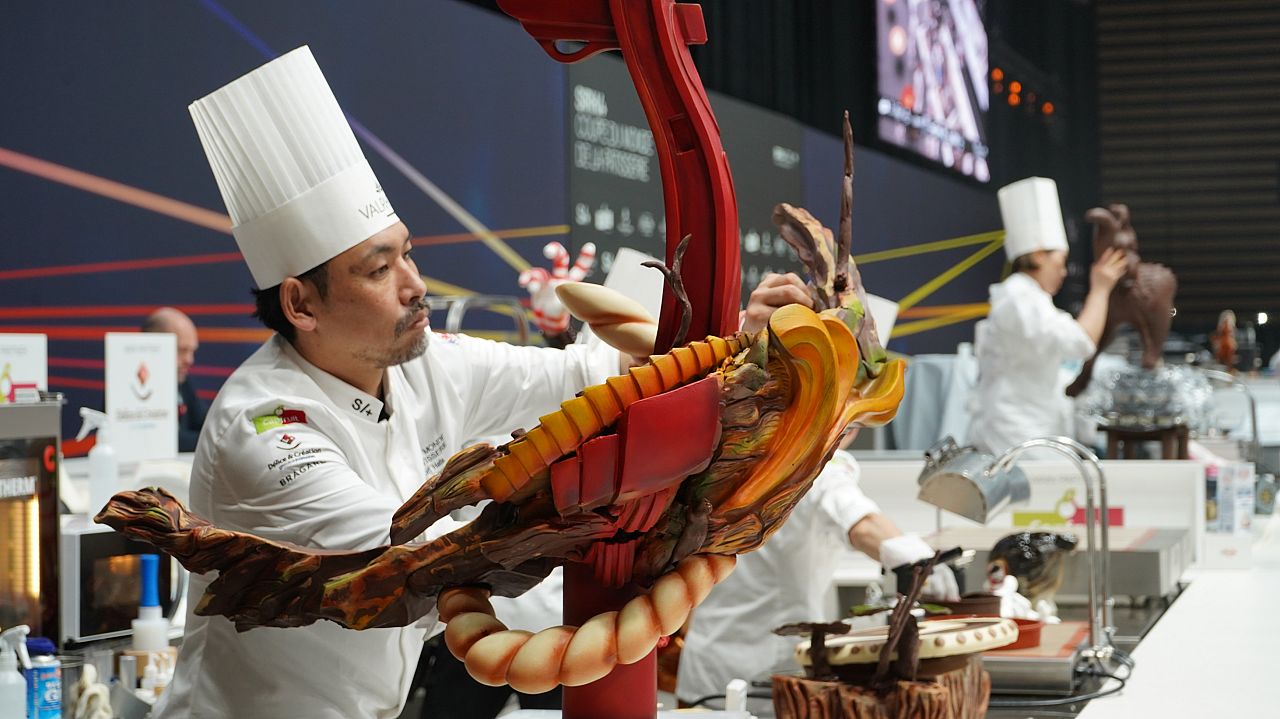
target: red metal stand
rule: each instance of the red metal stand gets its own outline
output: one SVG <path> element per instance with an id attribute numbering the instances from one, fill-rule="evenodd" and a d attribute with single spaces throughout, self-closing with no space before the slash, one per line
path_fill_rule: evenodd
<path id="1" fill-rule="evenodd" d="M 722 336 L 737 330 L 741 280 L 736 197 L 717 122 L 687 46 L 708 41 L 701 6 L 669 0 L 498 0 L 499 7 L 518 20 L 552 58 L 570 64 L 609 50 L 620 50 L 631 75 L 652 130 L 662 178 L 667 227 L 667 264 L 671 266 L 678 243 L 686 235 L 693 237 L 683 260 L 682 275 L 693 313 L 688 339 L 700 339 L 709 335 Z M 656 354 L 670 350 L 679 324 L 679 308 L 669 289 L 664 295 Z M 586 43 L 569 53 L 559 45 L 567 40 Z"/>
<path id="2" fill-rule="evenodd" d="M 662 179 L 667 227 L 667 265 L 673 265 L 676 248 L 683 236 L 692 236 L 680 271 L 693 314 L 686 340 L 729 334 L 737 330 L 741 280 L 736 198 L 717 123 L 687 46 L 708 41 L 700 5 L 669 0 L 498 0 L 499 7 L 516 19 L 553 59 L 565 63 L 578 62 L 602 51 L 621 50 L 653 133 Z M 603 679 L 582 687 L 564 688 L 564 719 L 653 719 L 656 715 L 656 654 L 651 652 L 642 662 L 618 667 Z M 564 622 L 575 626 L 598 613 L 620 609 L 640 591 L 629 585 L 616 590 L 605 585 L 619 573 L 599 573 L 601 562 L 565 564 Z M 674 343 L 680 322 L 677 302 L 669 287 L 664 296 L 655 353 L 666 353 Z M 599 551 L 626 554 L 625 548 L 597 544 Z M 595 485 L 604 477 L 580 477 L 579 486 Z M 561 477 L 561 490 L 569 491 L 573 477 Z M 562 493 L 561 500 L 575 502 L 582 498 Z M 583 43 L 572 50 L 562 45 L 566 41 Z"/>
<path id="3" fill-rule="evenodd" d="M 655 719 L 657 703 L 656 651 L 652 651 L 642 661 L 629 665 L 620 665 L 604 678 L 581 687 L 565 687 L 563 691 L 563 719 Z M 633 584 L 617 589 L 605 587 L 596 579 L 592 566 L 584 563 L 570 562 L 564 566 L 564 622 L 570 625 L 579 625 L 598 613 L 621 609 L 627 601 L 641 593 Z"/>

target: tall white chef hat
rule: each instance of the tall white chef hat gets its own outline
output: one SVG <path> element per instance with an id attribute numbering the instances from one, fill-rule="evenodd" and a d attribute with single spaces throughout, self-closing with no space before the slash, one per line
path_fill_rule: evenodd
<path id="1" fill-rule="evenodd" d="M 233 234 L 258 287 L 265 289 L 313 268 L 399 221 L 364 156 L 332 92 L 307 46 L 303 46 L 270 62 L 188 106 L 233 225 Z"/>
<path id="2" fill-rule="evenodd" d="M 1007 258 L 1011 261 L 1023 255 L 1039 250 L 1068 250 L 1068 246 L 1059 201 L 1056 183 L 1050 178 L 1030 177 L 1005 186 L 998 191 L 998 199 L 1006 236 L 1004 246 Z"/>

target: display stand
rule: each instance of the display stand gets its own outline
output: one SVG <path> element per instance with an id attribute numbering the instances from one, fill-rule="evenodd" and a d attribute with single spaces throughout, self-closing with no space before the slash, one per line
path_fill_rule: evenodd
<path id="1" fill-rule="evenodd" d="M 1181 424 L 1167 427 L 1151 428 L 1129 428 L 1100 425 L 1098 429 L 1105 433 L 1107 438 L 1106 459 L 1119 459 L 1123 451 L 1123 459 L 1136 459 L 1138 444 L 1148 441 L 1161 442 L 1161 460 L 1188 459 L 1188 426 Z"/>
<path id="2" fill-rule="evenodd" d="M 657 678 L 656 649 L 638 662 L 628 665 L 619 665 L 602 679 L 578 687 L 564 686 L 563 691 L 564 719 L 654 719 L 657 705 Z M 569 561 L 564 567 L 564 623 L 577 627 L 599 613 L 621 610 L 628 600 L 644 592 L 632 584 L 615 590 L 604 586 L 598 581 L 590 564 Z"/>
<path id="3" fill-rule="evenodd" d="M 741 291 L 736 199 L 718 128 L 688 47 L 708 41 L 700 5 L 669 0 L 499 0 L 499 8 L 518 20 L 554 61 L 574 63 L 606 51 L 620 51 L 636 86 L 651 128 L 661 173 L 667 224 L 666 264 L 681 274 L 691 313 L 681 321 L 677 299 L 669 287 L 665 293 L 654 353 L 664 353 L 683 337 L 722 336 L 735 330 Z M 564 687 L 564 718 L 569 719 L 652 719 L 657 713 L 656 654 L 652 652 L 636 664 L 620 665 L 602 679 L 580 687 Z M 641 591 L 636 587 L 609 588 L 596 576 L 590 564 L 568 563 L 565 567 L 564 622 L 574 626 L 601 612 L 618 610 Z M 677 246 L 684 237 L 694 238 L 680 262 L 676 262 Z"/>

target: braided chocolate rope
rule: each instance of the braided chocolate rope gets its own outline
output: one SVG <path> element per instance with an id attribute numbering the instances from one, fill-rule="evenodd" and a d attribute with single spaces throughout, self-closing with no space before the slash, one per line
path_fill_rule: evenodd
<path id="1" fill-rule="evenodd" d="M 452 654 L 464 662 L 470 676 L 489 686 L 509 685 L 518 692 L 533 694 L 546 692 L 558 685 L 580 686 L 603 678 L 619 664 L 631 664 L 645 658 L 657 645 L 660 638 L 678 630 L 716 584 L 723 580 L 737 564 L 735 556 L 693 555 L 680 562 L 675 570 L 657 579 L 650 593 L 633 598 L 620 610 L 596 615 L 579 627 L 557 626 L 536 633 L 508 629 L 495 615 L 486 589 L 458 588 L 442 591 L 437 602 L 440 619 L 446 623 L 445 641 Z"/>

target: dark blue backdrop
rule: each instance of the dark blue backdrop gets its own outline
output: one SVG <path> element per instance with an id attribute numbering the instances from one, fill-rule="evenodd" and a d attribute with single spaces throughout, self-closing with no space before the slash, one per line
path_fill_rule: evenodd
<path id="1" fill-rule="evenodd" d="M 450 0 L 384 0 L 378 3 L 226 0 L 174 0 L 141 4 L 85 3 L 21 3 L 7 9 L 0 33 L 0 252 L 0 331 L 36 331 L 50 334 L 50 388 L 68 393 L 70 405 L 102 406 L 102 332 L 133 329 L 153 307 L 168 303 L 189 310 L 202 332 L 194 383 L 209 398 L 228 374 L 266 335 L 248 316 L 250 278 L 228 233 L 188 220 L 192 209 L 225 212 L 185 106 L 277 54 L 308 43 L 347 113 L 531 262 L 539 262 L 545 241 L 567 238 L 565 69 L 548 58 L 513 21 Z M 855 215 L 856 253 L 892 248 L 996 229 L 999 221 L 991 194 L 860 148 Z M 517 294 L 516 272 L 365 143 L 366 153 L 400 215 L 420 240 L 419 263 L 426 276 L 470 291 Z M 804 131 L 805 202 L 824 222 L 835 224 L 840 172 L 840 143 L 830 136 Z M 896 300 L 976 249 L 971 247 L 868 265 L 863 274 L 872 290 Z M 990 258 L 922 302 L 926 305 L 984 302 L 985 286 L 998 277 L 999 263 Z M 903 337 L 893 348 L 912 351 L 949 350 L 972 334 L 970 322 Z M 501 327 L 496 318 L 476 315 L 481 327 Z"/>

